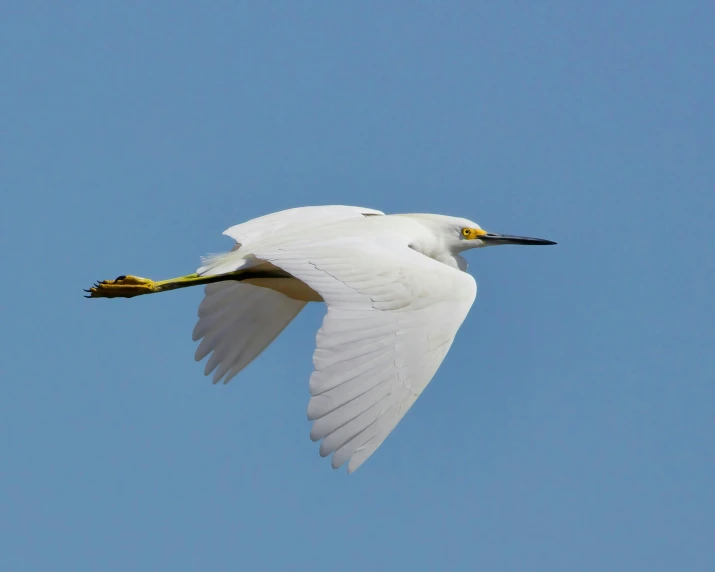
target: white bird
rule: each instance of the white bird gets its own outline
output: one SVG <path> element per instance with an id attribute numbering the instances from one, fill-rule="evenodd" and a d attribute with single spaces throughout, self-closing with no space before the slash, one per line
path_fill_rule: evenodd
<path id="1" fill-rule="evenodd" d="M 311 440 L 321 440 L 320 456 L 332 455 L 333 469 L 348 461 L 349 474 L 362 465 L 384 441 L 432 379 L 448 351 L 475 298 L 477 287 L 460 252 L 471 248 L 502 244 L 545 245 L 556 243 L 547 240 L 488 233 L 471 220 L 434 214 L 385 215 L 377 210 L 345 206 L 316 206 L 291 209 L 271 214 L 228 228 L 224 233 L 236 241 L 232 251 L 207 258 L 195 274 L 158 282 L 128 275 L 90 287 L 88 297 L 130 297 L 207 283 L 192 338 L 201 341 L 194 355 L 197 361 L 209 356 L 204 374 L 213 374 L 213 383 L 229 381 L 257 357 L 309 302 L 326 302 L 327 312 L 317 336 L 307 415 L 312 422 Z"/>

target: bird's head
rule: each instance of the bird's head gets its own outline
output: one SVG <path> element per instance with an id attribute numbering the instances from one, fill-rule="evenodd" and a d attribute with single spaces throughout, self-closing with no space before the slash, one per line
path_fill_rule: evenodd
<path id="1" fill-rule="evenodd" d="M 475 222 L 463 218 L 442 216 L 433 220 L 440 228 L 440 233 L 450 249 L 456 252 L 460 252 L 468 249 L 489 246 L 512 244 L 519 245 L 552 245 L 557 243 L 544 239 L 494 233 L 483 229 Z"/>

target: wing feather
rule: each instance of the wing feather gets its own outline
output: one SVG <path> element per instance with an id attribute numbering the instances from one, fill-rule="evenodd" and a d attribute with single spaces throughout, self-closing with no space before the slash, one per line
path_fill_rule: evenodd
<path id="1" fill-rule="evenodd" d="M 424 256 L 402 244 L 377 240 L 339 238 L 318 244 L 298 241 L 262 250 L 258 244 L 254 248 L 255 256 L 279 267 L 306 283 L 323 297 L 328 309 L 316 340 L 316 349 L 313 357 L 314 369 L 310 382 L 311 398 L 308 408 L 308 418 L 314 421 L 311 433 L 312 440 L 322 440 L 320 452 L 324 456 L 332 453 L 332 466 L 337 468 L 349 460 L 348 472 L 354 471 L 376 450 L 405 414 L 432 378 L 445 356 L 476 295 L 476 284 L 470 275 Z"/>
<path id="2" fill-rule="evenodd" d="M 360 207 L 337 205 L 328 206 L 319 206 L 301 207 L 280 211 L 256 218 L 246 222 L 233 226 L 226 230 L 224 234 L 234 239 L 238 244 L 246 244 L 257 241 L 270 235 L 289 229 L 293 231 L 299 226 L 310 228 L 323 224 L 333 223 L 339 220 L 364 216 L 385 215 L 379 210 Z"/>
<path id="3" fill-rule="evenodd" d="M 286 232 L 299 233 L 343 220 L 358 219 L 370 216 L 381 216 L 385 214 L 378 210 L 360 207 L 337 205 L 292 208 L 262 216 L 228 228 L 223 234 L 232 238 L 237 242 L 230 252 L 205 257 L 202 265 L 196 272 L 201 275 L 212 275 L 230 272 L 238 269 L 251 267 L 255 261 L 248 255 L 252 244 L 277 236 L 283 236 Z"/>
<path id="4" fill-rule="evenodd" d="M 305 306 L 306 302 L 298 301 L 272 290 L 238 282 L 227 281 L 205 286 L 205 296 L 198 309 L 199 319 L 193 331 L 193 340 L 201 340 L 195 354 L 195 358 L 198 362 L 210 354 L 205 367 L 205 376 L 214 372 L 213 383 L 218 383 L 222 378 L 225 384 L 259 355 Z"/>

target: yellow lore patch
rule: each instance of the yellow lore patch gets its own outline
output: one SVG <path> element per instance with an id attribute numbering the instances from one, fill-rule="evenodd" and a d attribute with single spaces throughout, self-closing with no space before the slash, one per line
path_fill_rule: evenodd
<path id="1" fill-rule="evenodd" d="M 462 234 L 466 239 L 471 240 L 487 234 L 487 231 L 481 229 L 469 228 L 462 228 Z"/>

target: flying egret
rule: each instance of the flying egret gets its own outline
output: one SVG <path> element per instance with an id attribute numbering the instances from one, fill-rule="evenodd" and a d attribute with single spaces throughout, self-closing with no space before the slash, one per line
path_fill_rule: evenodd
<path id="1" fill-rule="evenodd" d="M 276 212 L 232 227 L 223 232 L 237 242 L 230 252 L 208 257 L 195 274 L 159 281 L 127 275 L 98 283 L 88 290 L 89 298 L 131 297 L 205 284 L 205 296 L 199 307 L 192 339 L 201 341 L 194 356 L 198 362 L 210 354 L 204 374 L 213 374 L 213 382 L 228 382 L 260 354 L 309 302 L 325 302 L 328 308 L 316 340 L 307 413 L 312 423 L 311 440 L 321 440 L 320 456 L 332 455 L 332 466 L 337 469 L 347 461 L 350 474 L 375 452 L 429 383 L 447 353 L 476 296 L 477 287 L 460 252 L 472 248 L 503 244 L 552 245 L 553 241 L 490 233 L 468 219 L 432 214 L 387 215 L 374 209 L 344 206 L 314 206 Z"/>

